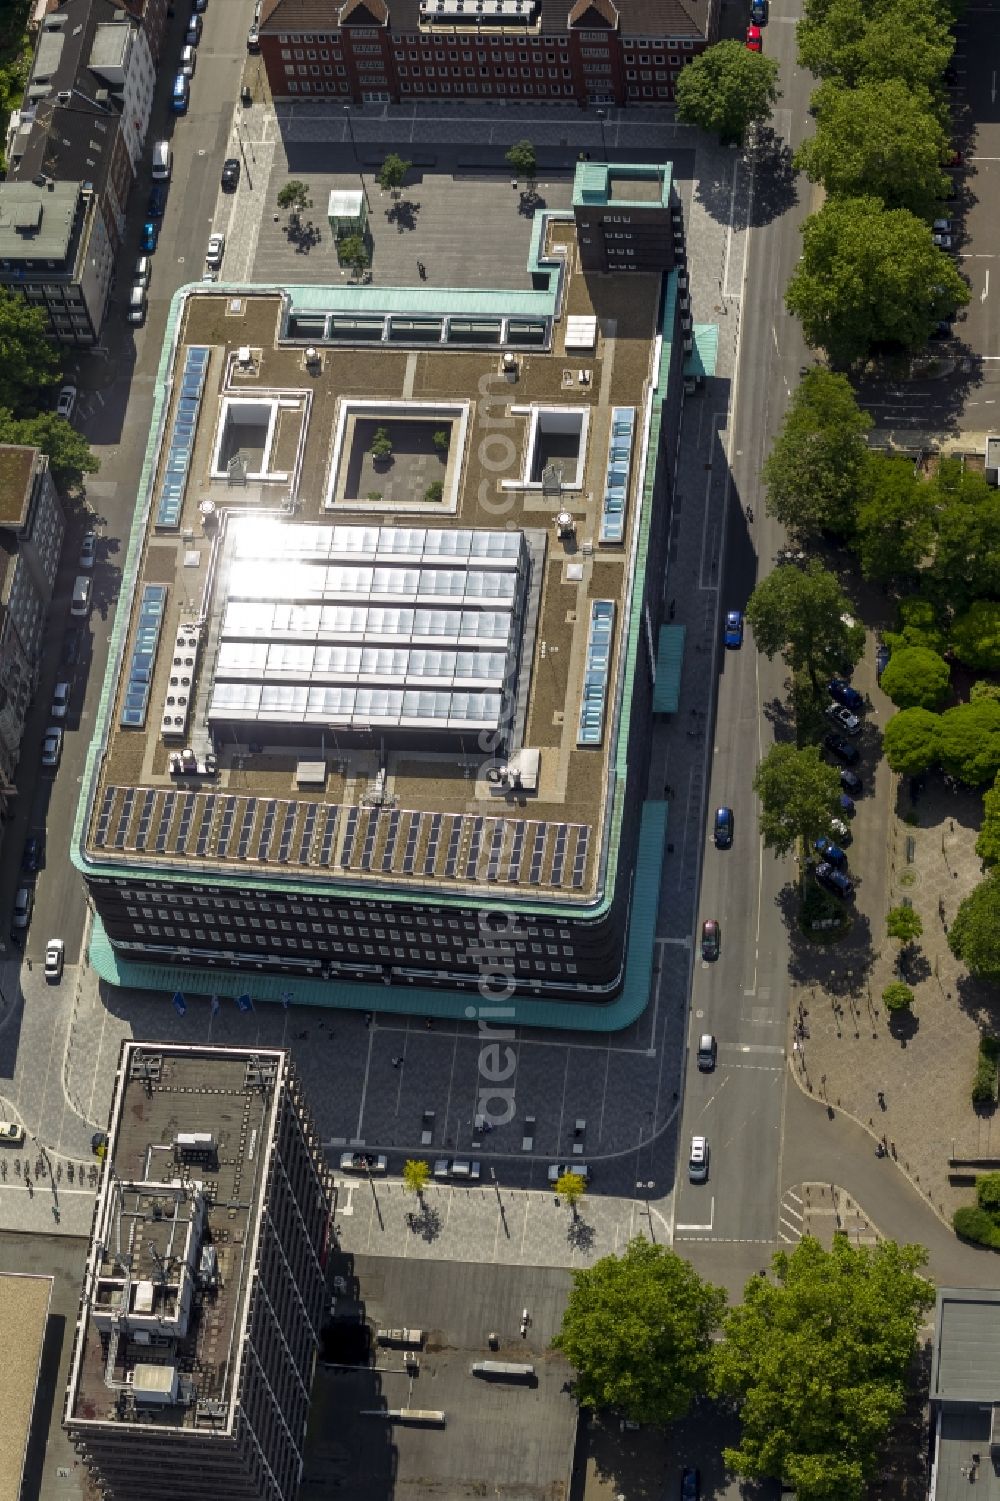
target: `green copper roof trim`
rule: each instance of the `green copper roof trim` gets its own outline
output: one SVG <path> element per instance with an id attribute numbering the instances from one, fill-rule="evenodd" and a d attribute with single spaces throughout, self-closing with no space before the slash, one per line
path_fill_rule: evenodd
<path id="1" fill-rule="evenodd" d="M 715 377 L 718 353 L 719 329 L 718 324 L 694 324 L 692 331 L 692 352 L 685 357 L 683 372 L 685 376 L 700 376 L 710 378 Z"/>
<path id="2" fill-rule="evenodd" d="M 622 1030 L 641 1016 L 649 1001 L 667 819 L 667 803 L 653 800 L 642 807 L 623 987 L 611 1003 L 559 1002 L 519 996 L 504 1001 L 485 993 L 478 1003 L 475 993 L 394 984 L 386 992 L 392 1013 L 475 1020 L 481 1007 L 484 1020 L 535 1027 L 604 1033 Z M 279 1003 L 288 992 L 295 1002 L 334 1009 L 378 1011 L 378 984 L 373 982 L 296 979 L 286 973 L 257 974 L 247 970 L 201 969 L 126 961 L 112 946 L 99 917 L 95 916 L 89 946 L 89 961 L 102 980 L 117 987 L 163 992 L 165 1000 L 179 990 L 188 995 L 236 996 L 248 992 L 255 1003 Z"/>
<path id="3" fill-rule="evenodd" d="M 678 708 L 684 655 L 686 628 L 682 625 L 665 624 L 660 626 L 655 682 L 652 706 L 653 713 L 676 713 Z"/>
<path id="4" fill-rule="evenodd" d="M 659 206 L 669 206 L 672 186 L 672 164 L 628 163 L 610 165 L 598 162 L 581 162 L 576 166 L 572 201 L 574 209 L 578 207 L 608 206 L 615 209 L 635 207 L 650 207 L 653 201 L 648 198 L 629 199 L 623 195 L 612 197 L 611 188 L 612 177 L 619 183 L 628 179 L 648 181 L 655 178 L 660 184 Z"/>

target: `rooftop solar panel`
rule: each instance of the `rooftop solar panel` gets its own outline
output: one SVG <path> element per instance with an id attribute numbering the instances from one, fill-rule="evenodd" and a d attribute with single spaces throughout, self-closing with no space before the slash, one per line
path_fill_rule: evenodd
<path id="1" fill-rule="evenodd" d="M 584 880 L 590 831 L 588 826 L 579 826 L 572 873 L 571 883 L 574 888 L 581 888 Z"/>
<path id="2" fill-rule="evenodd" d="M 120 849 L 124 847 L 126 834 L 131 817 L 136 795 L 136 788 L 127 788 L 125 794 L 124 799 L 117 823 L 113 841 L 114 847 Z"/>
<path id="3" fill-rule="evenodd" d="M 320 850 L 318 863 L 324 867 L 329 867 L 332 857 L 339 810 L 338 806 L 327 806 L 326 811 L 326 820 Z"/>
<path id="4" fill-rule="evenodd" d="M 360 814 L 360 810 L 356 807 L 349 808 L 345 829 L 345 833 L 340 862 L 342 868 L 348 868 L 352 861 L 353 847 Z"/>
<path id="5" fill-rule="evenodd" d="M 297 863 L 301 865 L 308 864 L 310 849 L 313 837 L 318 808 L 316 803 L 307 804 L 299 845 Z"/>
<path id="6" fill-rule="evenodd" d="M 220 857 L 225 857 L 228 853 L 229 846 L 232 836 L 238 799 L 235 795 L 226 795 L 223 800 L 221 821 L 217 845 L 217 852 Z"/>
<path id="7" fill-rule="evenodd" d="M 174 844 L 174 854 L 180 854 L 184 852 L 194 814 L 195 802 L 195 793 L 187 792 L 182 795 L 180 818 Z"/>
<path id="8" fill-rule="evenodd" d="M 401 816 L 399 810 L 392 810 L 389 816 L 388 827 L 385 844 L 381 860 L 381 870 L 386 871 L 391 871 L 394 854 L 399 832 Z"/>
<path id="9" fill-rule="evenodd" d="M 95 833 L 95 845 L 102 847 L 106 841 L 112 806 L 118 789 L 114 786 L 105 788 Z"/>
<path id="10" fill-rule="evenodd" d="M 529 873 L 529 883 L 536 884 L 540 881 L 542 868 L 543 854 L 547 836 L 548 825 L 543 822 L 530 825 L 535 830 Z"/>
<path id="11" fill-rule="evenodd" d="M 478 879 L 478 869 L 485 819 L 478 815 L 472 821 L 472 826 L 470 842 L 466 865 L 466 879 L 473 880 Z"/>
<path id="12" fill-rule="evenodd" d="M 155 789 L 147 789 L 143 794 L 143 798 L 140 808 L 140 815 L 135 844 L 137 849 L 144 851 L 152 817 L 153 809 L 157 794 Z"/>
<path id="13" fill-rule="evenodd" d="M 237 849 L 237 858 L 242 860 L 247 857 L 251 836 L 257 808 L 257 799 L 252 797 L 247 799 L 246 806 L 243 813 Z"/>
<path id="14" fill-rule="evenodd" d="M 445 865 L 445 875 L 449 878 L 454 878 L 456 874 L 458 857 L 462 833 L 463 819 L 459 816 L 451 816 L 451 827 Z"/>
<path id="15" fill-rule="evenodd" d="M 380 822 L 380 815 L 378 811 L 371 812 L 367 811 L 367 826 L 364 831 L 364 843 L 361 858 L 361 868 L 366 871 L 370 870 L 374 853 L 375 845 Z"/>
<path id="16" fill-rule="evenodd" d="M 154 844 L 155 853 L 161 853 L 165 851 L 169 829 L 177 798 L 177 794 L 173 789 L 165 793 L 160 813 Z"/>
<path id="17" fill-rule="evenodd" d="M 518 822 L 515 826 L 507 870 L 506 881 L 516 883 L 519 879 L 521 862 L 526 830 L 525 822 Z"/>
<path id="18" fill-rule="evenodd" d="M 286 804 L 283 822 L 280 836 L 277 860 L 281 863 L 287 863 L 289 857 L 292 837 L 298 809 L 298 802 L 292 801 Z"/>
<path id="19" fill-rule="evenodd" d="M 196 856 L 203 858 L 206 854 L 216 807 L 217 794 L 207 794 L 205 796 L 197 833 L 195 851 Z"/>
<path id="20" fill-rule="evenodd" d="M 487 868 L 487 880 L 492 881 L 497 881 L 499 874 L 500 859 L 506 830 L 506 822 L 501 819 L 495 821 L 490 841 Z"/>
<path id="21" fill-rule="evenodd" d="M 559 824 L 556 828 L 552 867 L 549 879 L 549 883 L 553 885 L 560 885 L 562 881 L 567 847 L 567 825 Z"/>
<path id="22" fill-rule="evenodd" d="M 430 831 L 423 864 L 423 874 L 428 875 L 432 874 L 436 864 L 441 830 L 444 815 L 436 812 L 431 819 Z"/>
<path id="23" fill-rule="evenodd" d="M 256 851 L 256 860 L 261 861 L 267 861 L 276 819 L 278 804 L 276 799 L 268 799 L 264 805 L 264 813 Z"/>

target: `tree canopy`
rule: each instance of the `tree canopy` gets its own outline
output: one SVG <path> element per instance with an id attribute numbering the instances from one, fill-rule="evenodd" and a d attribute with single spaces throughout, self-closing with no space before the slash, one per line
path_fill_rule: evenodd
<path id="1" fill-rule="evenodd" d="M 637 1422 L 660 1425 L 684 1416 L 694 1398 L 706 1389 L 712 1357 L 712 1337 L 719 1325 L 725 1303 L 725 1291 L 702 1281 L 688 1263 L 665 1247 L 638 1238 L 631 1241 L 621 1256 L 606 1256 L 587 1269 L 573 1271 L 573 1285 L 556 1344 L 577 1371 L 576 1399 L 585 1407 L 612 1409 Z"/>
<path id="2" fill-rule="evenodd" d="M 992 780 L 1000 769 L 1000 704 L 995 699 L 983 697 L 951 707 L 939 717 L 938 744 L 938 759 L 942 768 L 960 781 L 973 786 Z"/>
<path id="3" fill-rule="evenodd" d="M 430 1181 L 431 1172 L 429 1163 L 423 1159 L 407 1159 L 404 1163 L 402 1176 L 404 1189 L 420 1196 Z"/>
<path id="4" fill-rule="evenodd" d="M 302 181 L 295 178 L 287 182 L 278 193 L 276 201 L 279 208 L 288 210 L 290 219 L 297 220 L 301 212 L 312 206 L 308 185 Z"/>
<path id="5" fill-rule="evenodd" d="M 35 446 L 48 455 L 53 480 L 62 488 L 78 485 L 84 474 L 97 472 L 101 462 L 93 453 L 86 439 L 69 422 L 52 412 L 41 413 L 36 416 L 17 419 L 8 411 L 0 409 L 0 443 Z"/>
<path id="6" fill-rule="evenodd" d="M 977 978 L 996 984 L 1000 979 L 1000 871 L 993 870 L 962 902 L 948 932 L 948 940 L 951 950 Z"/>
<path id="7" fill-rule="evenodd" d="M 729 1310 L 724 1321 L 725 1340 L 716 1348 L 716 1387 L 741 1402 L 740 1446 L 723 1451 L 727 1467 L 747 1478 L 773 1477 L 788 1480 L 802 1501 L 862 1501 L 867 1481 L 874 1477 L 889 1428 L 903 1410 L 907 1379 L 924 1313 L 934 1302 L 934 1290 L 921 1274 L 927 1258 L 923 1248 L 886 1241 L 874 1246 L 852 1246 L 845 1235 L 836 1233 L 829 1253 L 807 1235 L 792 1252 L 773 1256 L 774 1280 L 756 1276 L 745 1286 L 743 1303 Z"/>
<path id="8" fill-rule="evenodd" d="M 866 492 L 869 455 L 864 438 L 874 419 L 859 406 L 847 377 L 818 367 L 807 371 L 794 391 L 782 427 L 763 468 L 768 511 L 788 530 L 802 537 L 825 532 L 840 536 L 851 533 L 857 501 Z"/>
<path id="9" fill-rule="evenodd" d="M 974 602 L 965 613 L 953 622 L 951 633 L 951 646 L 958 660 L 968 666 L 991 672 L 1000 671 L 1000 603 L 993 600 L 982 599 Z"/>
<path id="10" fill-rule="evenodd" d="M 904 646 L 892 652 L 890 659 L 882 674 L 881 684 L 884 691 L 899 708 L 921 707 L 927 709 L 936 709 L 947 695 L 950 683 L 950 670 L 947 662 L 935 652 L 920 646 Z"/>
<path id="11" fill-rule="evenodd" d="M 889 720 L 884 731 L 883 746 L 887 762 L 894 772 L 909 775 L 918 775 L 936 764 L 938 760 L 941 717 L 922 707 L 903 709 Z"/>
<path id="12" fill-rule="evenodd" d="M 389 191 L 394 197 L 398 195 L 407 173 L 412 166 L 412 162 L 402 159 L 397 153 L 389 153 L 384 159 L 377 175 L 378 182 L 383 191 Z"/>
<path id="13" fill-rule="evenodd" d="M 811 844 L 815 838 L 830 834 L 832 821 L 839 812 L 840 783 L 838 770 L 821 760 L 818 746 L 806 746 L 800 749 L 785 743 L 775 743 L 759 764 L 754 777 L 754 789 L 761 803 L 760 829 L 765 845 L 779 856 L 788 854 L 800 838 Z"/>
<path id="14" fill-rule="evenodd" d="M 742 141 L 750 125 L 768 119 L 779 96 L 777 62 L 761 53 L 749 50 L 740 40 L 728 39 L 708 48 L 683 69 L 676 83 L 675 94 L 678 117 L 682 120 L 719 135 L 721 141 Z"/>
<path id="15" fill-rule="evenodd" d="M 804 568 L 786 564 L 772 571 L 754 590 L 747 604 L 746 617 L 753 630 L 757 646 L 770 658 L 780 653 L 793 671 L 806 673 L 817 692 L 821 680 L 841 670 L 851 670 L 860 659 L 864 648 L 864 629 L 850 620 L 850 602 L 833 575 L 814 559 Z"/>
<path id="16" fill-rule="evenodd" d="M 922 919 L 914 909 L 905 905 L 900 905 L 890 909 L 886 917 L 886 927 L 888 935 L 898 941 L 905 947 L 911 944 L 922 935 L 923 929 Z"/>
<path id="17" fill-rule="evenodd" d="M 848 87 L 896 79 L 913 89 L 933 90 L 939 83 L 954 47 L 943 6 L 932 0 L 830 0 L 809 0 L 797 29 L 799 63 L 819 78 L 836 78 Z"/>
<path id="18" fill-rule="evenodd" d="M 983 796 L 983 819 L 975 847 L 977 854 L 986 865 L 994 865 L 1000 862 L 1000 773 L 992 786 Z"/>
<path id="19" fill-rule="evenodd" d="M 794 165 L 812 181 L 821 183 L 828 193 L 848 197 L 871 195 L 880 199 L 889 208 L 903 208 L 929 221 L 947 191 L 947 179 L 941 167 L 949 140 L 927 91 L 912 88 L 899 78 L 860 83 L 858 88 L 847 88 L 833 79 L 822 86 L 814 95 L 813 108 L 817 123 L 815 134 L 804 141 L 795 155 Z"/>
<path id="20" fill-rule="evenodd" d="M 802 224 L 803 254 L 785 292 L 787 309 L 800 319 L 807 344 L 826 350 L 833 364 L 847 366 L 861 361 L 875 344 L 891 344 L 913 349 L 924 344 L 936 321 L 968 302 L 969 291 L 950 258 L 933 244 L 928 226 L 905 209 L 886 210 L 875 197 L 831 198 Z"/>
<path id="21" fill-rule="evenodd" d="M 989 485 L 982 474 L 965 468 L 955 459 L 941 460 L 930 484 L 936 517 L 937 539 L 925 586 L 950 610 L 961 611 L 973 600 L 993 595 L 1000 572 L 1000 493 Z"/>
<path id="22" fill-rule="evenodd" d="M 522 139 L 511 146 L 505 154 L 505 160 L 517 176 L 525 178 L 529 191 L 533 188 L 537 178 L 537 155 L 535 145 L 529 139 Z"/>
<path id="23" fill-rule="evenodd" d="M 861 567 L 865 577 L 882 583 L 913 578 L 931 551 L 934 539 L 934 506 L 931 488 L 915 471 L 911 460 L 869 452 L 866 476 L 867 486 L 858 506 L 856 522 L 856 541 Z"/>
<path id="24" fill-rule="evenodd" d="M 60 356 L 48 335 L 49 327 L 47 318 L 43 310 L 27 303 L 19 294 L 0 288 L 0 407 L 24 417 L 37 412 L 39 391 L 58 382 L 61 372 Z"/>

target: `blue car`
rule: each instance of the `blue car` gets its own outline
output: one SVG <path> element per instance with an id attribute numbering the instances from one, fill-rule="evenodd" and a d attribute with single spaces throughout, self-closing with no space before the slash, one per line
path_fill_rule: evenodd
<path id="1" fill-rule="evenodd" d="M 865 708 L 865 701 L 863 695 L 848 682 L 843 679 L 835 678 L 830 680 L 827 686 L 830 696 L 839 704 L 856 714 L 862 713 Z"/>
<path id="2" fill-rule="evenodd" d="M 824 836 L 814 841 L 814 847 L 825 862 L 836 867 L 844 867 L 847 862 L 847 857 L 843 849 Z"/>
<path id="3" fill-rule="evenodd" d="M 743 616 L 741 611 L 733 610 L 726 613 L 724 641 L 726 649 L 738 649 L 742 646 L 743 638 Z"/>
<path id="4" fill-rule="evenodd" d="M 768 0 L 751 0 L 750 10 L 752 23 L 758 26 L 765 25 L 768 19 Z"/>
<path id="5" fill-rule="evenodd" d="M 815 874 L 817 881 L 838 896 L 845 900 L 851 898 L 854 893 L 854 887 L 852 882 L 844 872 L 835 868 L 828 863 L 821 863 L 817 868 Z"/>
<path id="6" fill-rule="evenodd" d="M 150 252 L 155 251 L 158 238 L 158 228 L 155 221 L 148 221 L 143 224 L 141 239 L 141 249 L 145 252 Z"/>
<path id="7" fill-rule="evenodd" d="M 853 817 L 856 811 L 856 806 L 853 799 L 846 793 L 842 793 L 839 799 L 840 811 L 847 817 Z"/>
<path id="8" fill-rule="evenodd" d="M 189 105 L 190 85 L 189 80 L 186 74 L 179 72 L 175 78 L 171 98 L 171 109 L 176 114 L 186 114 Z"/>
<path id="9" fill-rule="evenodd" d="M 734 832 L 734 816 L 731 808 L 724 806 L 717 809 L 714 822 L 714 841 L 717 848 L 726 849 L 732 845 Z"/>

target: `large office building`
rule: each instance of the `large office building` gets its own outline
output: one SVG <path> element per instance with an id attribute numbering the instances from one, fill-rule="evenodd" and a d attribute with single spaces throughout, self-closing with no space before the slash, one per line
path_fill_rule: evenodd
<path id="1" fill-rule="evenodd" d="M 210 1497 L 218 1501 L 287 1501 L 299 1488 L 310 1393 L 324 1308 L 331 1197 L 322 1151 L 286 1051 L 125 1043 L 122 1048 L 71 1362 L 63 1420 L 100 1493 L 113 1501 Z"/>
<path id="2" fill-rule="evenodd" d="M 646 911 L 659 879 L 664 814 L 644 805 L 651 705 L 663 595 L 671 462 L 685 341 L 679 272 L 585 276 L 572 213 L 544 213 L 536 218 L 529 291 L 348 287 L 187 289 L 176 297 L 105 690 L 77 819 L 74 852 L 97 911 L 90 958 L 111 983 L 220 989 L 233 969 L 272 980 L 258 992 L 276 999 L 293 979 L 297 999 L 445 1012 L 484 987 L 513 1003 L 539 997 L 579 1014 L 622 995 L 633 941 L 652 932 Z M 664 168 L 643 171 L 664 194 Z"/>
<path id="3" fill-rule="evenodd" d="M 482 0 L 309 0 L 263 0 L 259 24 L 260 47 L 272 97 L 295 100 L 336 97 L 359 104 L 448 102 L 557 103 L 582 106 L 662 106 L 673 101 L 676 80 L 684 66 L 717 39 L 720 0 Z"/>

